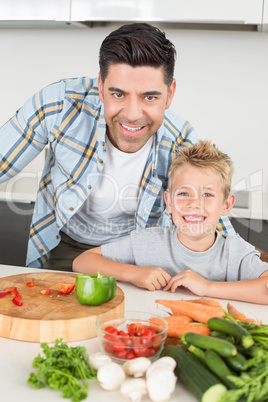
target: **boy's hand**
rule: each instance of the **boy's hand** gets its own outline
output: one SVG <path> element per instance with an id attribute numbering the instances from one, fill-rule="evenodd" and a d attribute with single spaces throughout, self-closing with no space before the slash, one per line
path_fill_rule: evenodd
<path id="1" fill-rule="evenodd" d="M 175 292 L 176 288 L 180 286 L 182 286 L 189 289 L 190 291 L 198 296 L 206 296 L 207 290 L 209 283 L 210 282 L 198 274 L 191 270 L 187 270 L 177 274 L 171 279 L 167 285 L 163 290 L 166 291 L 170 290 L 171 292 Z"/>
<path id="2" fill-rule="evenodd" d="M 158 290 L 166 286 L 171 281 L 171 276 L 165 271 L 159 267 L 142 267 L 140 266 L 132 270 L 131 276 L 128 280 L 133 284 L 138 287 L 146 288 L 151 291 Z"/>

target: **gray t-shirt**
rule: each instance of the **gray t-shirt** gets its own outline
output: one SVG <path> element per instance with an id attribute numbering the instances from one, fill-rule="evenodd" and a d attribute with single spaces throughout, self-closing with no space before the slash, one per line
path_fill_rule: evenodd
<path id="1" fill-rule="evenodd" d="M 141 266 L 158 266 L 162 268 L 172 276 L 185 270 L 190 269 L 207 279 L 213 281 L 229 281 L 244 280 L 258 278 L 264 271 L 268 270 L 268 264 L 260 260 L 258 251 L 250 244 L 241 238 L 229 235 L 221 235 L 217 232 L 216 240 L 212 247 L 206 251 L 202 252 L 195 252 L 188 249 L 179 242 L 177 235 L 177 229 L 174 225 L 170 227 L 153 227 L 142 230 L 135 230 L 128 236 L 117 242 L 109 243 L 101 246 L 101 251 L 103 256 L 114 261 Z"/>

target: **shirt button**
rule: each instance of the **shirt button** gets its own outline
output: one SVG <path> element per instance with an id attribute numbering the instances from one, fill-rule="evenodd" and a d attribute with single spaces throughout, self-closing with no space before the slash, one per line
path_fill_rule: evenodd
<path id="1" fill-rule="evenodd" d="M 99 163 L 102 164 L 103 162 L 103 160 L 101 159 L 99 159 Z"/>
<path id="2" fill-rule="evenodd" d="M 72 211 L 75 209 L 73 207 L 69 207 L 69 210 Z"/>
<path id="3" fill-rule="evenodd" d="M 39 249 L 40 254 L 41 253 L 44 253 L 44 249 Z"/>
<path id="4" fill-rule="evenodd" d="M 59 228 L 61 226 L 58 224 L 56 224 L 56 227 Z"/>
<path id="5" fill-rule="evenodd" d="M 56 239 L 59 239 L 61 237 L 58 235 L 57 234 Z"/>
<path id="6" fill-rule="evenodd" d="M 93 187 L 90 185 L 88 185 L 88 189 L 91 189 Z"/>

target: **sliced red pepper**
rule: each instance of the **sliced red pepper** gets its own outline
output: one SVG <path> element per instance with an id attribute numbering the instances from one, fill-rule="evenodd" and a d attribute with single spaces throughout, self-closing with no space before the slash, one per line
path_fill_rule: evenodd
<path id="1" fill-rule="evenodd" d="M 24 303 L 20 301 L 18 297 L 14 297 L 12 300 L 15 305 L 19 306 L 23 306 L 24 304 Z M 21 296 L 20 297 L 21 299 Z"/>
<path id="2" fill-rule="evenodd" d="M 10 293 L 9 291 L 1 291 L 0 294 L 0 298 L 2 298 L 6 296 L 6 295 Z"/>
<path id="3" fill-rule="evenodd" d="M 25 304 L 19 300 L 19 299 L 23 298 L 22 297 L 19 293 L 17 289 L 17 287 L 9 287 L 4 289 L 4 291 L 8 293 L 11 293 L 13 303 L 18 306 L 22 306 Z"/>
<path id="4" fill-rule="evenodd" d="M 8 287 L 3 290 L 6 291 L 10 293 L 15 289 L 18 289 L 15 287 Z"/>
<path id="5" fill-rule="evenodd" d="M 44 295 L 48 295 L 52 292 L 51 291 L 50 289 L 43 289 L 45 290 L 41 290 L 40 293 Z"/>
<path id="6" fill-rule="evenodd" d="M 12 297 L 13 298 L 22 298 L 22 297 L 19 293 L 16 287 L 15 286 L 14 291 L 13 289 L 11 293 Z"/>
<path id="7" fill-rule="evenodd" d="M 71 293 L 75 287 L 75 284 L 70 285 L 72 284 L 66 283 L 68 284 L 63 284 L 61 285 L 61 289 L 57 292 L 60 294 L 67 295 Z"/>
<path id="8" fill-rule="evenodd" d="M 25 284 L 29 287 L 34 287 L 35 286 L 33 282 L 29 282 Z"/>

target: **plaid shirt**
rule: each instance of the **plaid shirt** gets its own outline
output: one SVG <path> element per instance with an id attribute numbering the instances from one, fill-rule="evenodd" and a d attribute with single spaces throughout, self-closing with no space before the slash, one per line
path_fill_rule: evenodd
<path id="1" fill-rule="evenodd" d="M 60 230 L 79 209 L 87 198 L 94 187 L 106 161 L 104 107 L 99 98 L 97 79 L 91 79 L 83 77 L 63 80 L 46 87 L 29 99 L 13 118 L 0 129 L 0 183 L 11 178 L 24 168 L 48 143 L 48 154 L 40 183 L 31 224 L 26 265 L 32 267 L 41 267 L 49 257 L 49 251 L 56 247 L 60 241 Z M 189 123 L 168 109 L 162 125 L 156 134 L 145 168 L 140 188 L 135 216 L 135 229 L 156 225 L 168 226 L 172 224 L 169 213 L 165 210 L 164 195 L 167 185 L 169 165 L 176 155 L 180 146 L 190 146 L 198 140 L 197 134 Z M 235 233 L 227 217 L 219 222 L 218 229 L 222 232 Z"/>

